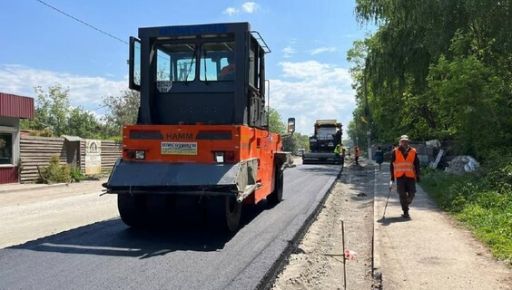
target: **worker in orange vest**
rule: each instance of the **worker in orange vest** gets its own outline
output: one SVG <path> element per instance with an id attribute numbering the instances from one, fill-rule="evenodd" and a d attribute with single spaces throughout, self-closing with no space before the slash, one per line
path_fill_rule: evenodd
<path id="1" fill-rule="evenodd" d="M 401 135 L 399 146 L 393 150 L 390 166 L 391 180 L 391 184 L 396 181 L 397 189 L 400 199 L 401 206 L 403 211 L 402 217 L 409 219 L 410 218 L 409 211 L 409 206 L 414 198 L 416 191 L 416 182 L 419 182 L 420 176 L 420 167 L 419 160 L 417 156 L 415 148 L 409 146 L 409 137 L 406 135 Z"/>

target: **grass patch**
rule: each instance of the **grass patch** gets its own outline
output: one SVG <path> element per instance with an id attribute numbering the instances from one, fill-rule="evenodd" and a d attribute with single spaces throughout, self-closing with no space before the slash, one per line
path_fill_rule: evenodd
<path id="1" fill-rule="evenodd" d="M 421 185 L 443 210 L 447 211 L 473 231 L 476 237 L 489 246 L 494 256 L 500 259 L 512 264 L 512 193 L 511 186 L 512 166 L 486 171 L 480 174 L 468 174 L 464 176 L 458 176 L 447 174 L 443 172 L 426 169 L 422 178 Z"/>

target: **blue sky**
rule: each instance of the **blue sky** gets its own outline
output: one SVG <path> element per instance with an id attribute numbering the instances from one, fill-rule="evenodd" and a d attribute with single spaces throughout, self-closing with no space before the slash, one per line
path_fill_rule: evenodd
<path id="1" fill-rule="evenodd" d="M 297 131 L 309 134 L 315 119 L 336 118 L 346 125 L 350 119 L 355 103 L 345 54 L 354 40 L 363 38 L 371 29 L 356 22 L 354 12 L 354 1 L 344 0 L 290 1 L 205 1 L 191 0 L 157 1 L 43 0 L 50 4 L 125 41 L 132 35 L 136 36 L 138 27 L 248 21 L 253 29 L 260 32 L 273 51 L 266 59 L 267 78 L 271 80 L 271 105 L 279 111 L 284 119 L 291 115 L 297 118 Z M 102 98 L 108 94 L 117 95 L 127 87 L 127 64 L 128 46 L 54 11 L 35 0 L 20 0 L 16 1 L 4 1 L 0 10 L 0 35 L 2 44 L 0 50 L 0 91 L 35 97 L 33 87 L 38 85 L 44 88 L 57 83 L 69 88 L 73 106 L 81 106 L 101 116 L 103 112 L 101 108 Z"/>

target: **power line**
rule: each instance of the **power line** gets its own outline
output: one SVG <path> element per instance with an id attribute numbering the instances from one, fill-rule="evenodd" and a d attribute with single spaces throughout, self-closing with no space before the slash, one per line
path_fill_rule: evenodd
<path id="1" fill-rule="evenodd" d="M 45 2 L 41 0 L 35 0 L 38 2 L 62 14 L 76 21 L 105 35 L 109 37 L 125 44 L 128 45 L 128 42 L 118 37 L 99 28 L 84 21 L 65 12 L 52 5 Z"/>

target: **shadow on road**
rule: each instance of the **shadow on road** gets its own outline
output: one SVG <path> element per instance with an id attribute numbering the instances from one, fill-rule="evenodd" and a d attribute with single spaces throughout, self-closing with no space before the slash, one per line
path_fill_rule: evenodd
<path id="1" fill-rule="evenodd" d="M 236 234 L 226 232 L 218 221 L 206 220 L 192 210 L 186 210 L 177 215 L 172 222 L 162 223 L 157 226 L 147 229 L 135 229 L 127 227 L 119 218 L 95 223 L 25 243 L 21 245 L 11 247 L 7 249 L 27 250 L 41 252 L 51 252 L 69 254 L 77 254 L 132 257 L 143 259 L 159 256 L 178 251 L 187 251 L 208 252 L 221 250 Z M 262 202 L 255 206 L 244 206 L 241 228 L 247 225 L 263 211 L 270 208 L 266 202 Z"/>

